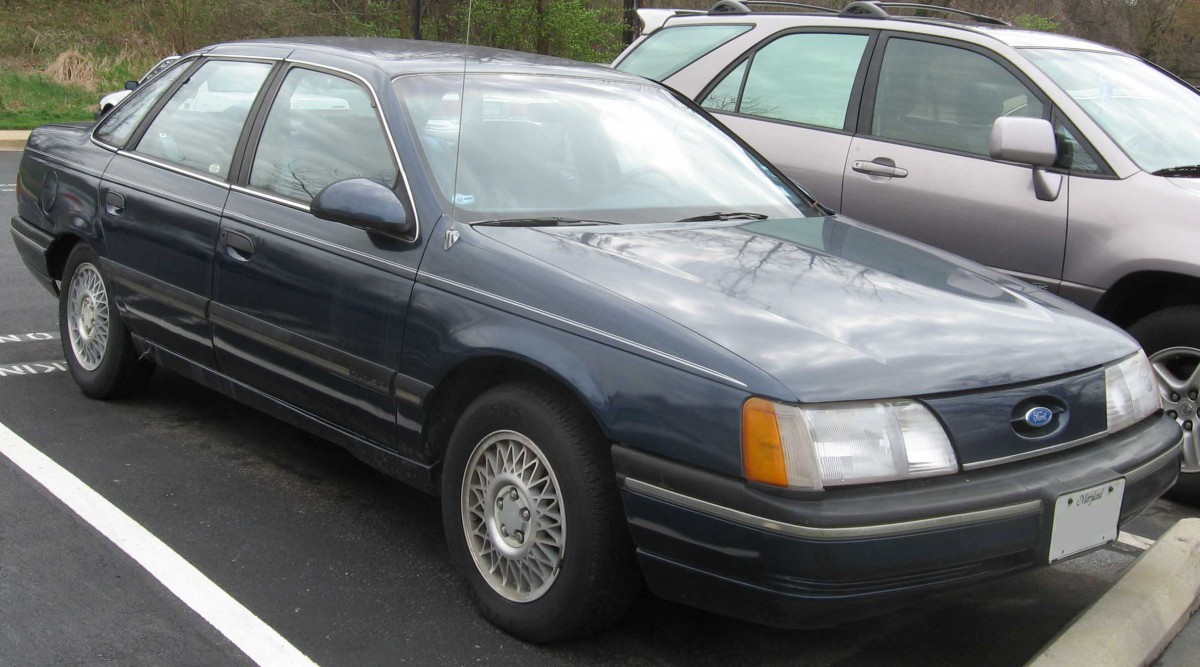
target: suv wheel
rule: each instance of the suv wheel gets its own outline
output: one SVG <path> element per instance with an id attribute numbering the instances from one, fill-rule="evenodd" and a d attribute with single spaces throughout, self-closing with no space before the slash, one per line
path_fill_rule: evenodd
<path id="1" fill-rule="evenodd" d="M 1158 380 L 1164 408 L 1168 415 L 1178 420 L 1184 431 L 1184 459 L 1182 473 L 1176 485 L 1167 496 L 1193 504 L 1200 504 L 1200 450 L 1196 433 L 1200 426 L 1200 415 L 1196 415 L 1200 401 L 1200 306 L 1190 305 L 1168 308 L 1151 314 L 1136 322 L 1129 330 L 1148 354 Z"/>

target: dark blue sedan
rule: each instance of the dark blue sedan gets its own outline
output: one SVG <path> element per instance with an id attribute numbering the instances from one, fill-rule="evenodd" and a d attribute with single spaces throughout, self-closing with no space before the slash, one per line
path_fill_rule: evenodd
<path id="1" fill-rule="evenodd" d="M 142 86 L 95 126 L 55 125 L 33 132 L 20 167 L 13 237 L 27 266 L 59 299 L 63 346 L 72 376 L 86 395 L 109 399 L 140 389 L 156 366 L 169 369 L 329 439 L 399 479 L 441 496 L 448 549 L 488 619 L 525 641 L 553 641 L 597 631 L 618 617 L 643 585 L 669 599 L 777 626 L 819 626 L 885 610 L 919 595 L 1054 562 L 1102 546 L 1173 483 L 1180 467 L 1180 427 L 1162 414 L 1151 368 L 1135 342 L 1115 328 L 1052 295 L 978 265 L 838 216 L 816 202 L 697 108 L 658 84 L 605 68 L 481 48 L 383 40 L 309 39 L 224 44 L 193 53 Z"/>

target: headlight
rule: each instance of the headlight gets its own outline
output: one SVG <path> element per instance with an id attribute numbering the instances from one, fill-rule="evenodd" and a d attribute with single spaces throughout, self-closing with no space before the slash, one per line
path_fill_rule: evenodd
<path id="1" fill-rule="evenodd" d="M 1133 424 L 1153 414 L 1161 408 L 1161 400 L 1151 366 L 1144 352 L 1140 351 L 1116 364 L 1105 369 L 1105 376 L 1108 432 L 1115 432 Z"/>
<path id="2" fill-rule="evenodd" d="M 908 479 L 953 473 L 958 471 L 957 459 L 944 430 L 934 416 L 918 402 L 906 400 L 873 402 L 826 404 L 816 407 L 797 407 L 752 397 L 744 404 L 742 439 L 744 473 L 748 480 L 779 486 L 815 490 L 830 486 Z"/>

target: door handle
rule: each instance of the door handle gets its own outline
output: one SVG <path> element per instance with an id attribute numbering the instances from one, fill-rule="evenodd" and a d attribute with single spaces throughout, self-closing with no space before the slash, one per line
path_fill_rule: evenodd
<path id="1" fill-rule="evenodd" d="M 254 243 L 251 238 L 239 232 L 228 230 L 222 230 L 220 234 L 220 243 L 230 257 L 239 261 L 248 261 L 254 253 Z"/>
<path id="2" fill-rule="evenodd" d="M 893 161 L 888 158 L 877 158 L 873 161 L 854 161 L 852 164 L 852 170 L 865 174 L 889 177 L 902 178 L 908 176 L 908 170 L 901 168 L 895 166 Z"/>
<path id="3" fill-rule="evenodd" d="M 108 191 L 105 196 L 105 209 L 108 214 L 113 215 L 118 215 L 122 214 L 125 208 L 125 198 L 120 194 L 112 191 Z"/>

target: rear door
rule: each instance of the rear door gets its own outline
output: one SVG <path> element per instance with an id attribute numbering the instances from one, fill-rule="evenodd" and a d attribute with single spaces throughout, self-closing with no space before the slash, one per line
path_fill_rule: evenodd
<path id="1" fill-rule="evenodd" d="M 859 130 L 844 161 L 844 180 L 841 209 L 844 214 L 954 252 L 1056 290 L 1061 278 L 1066 235 L 1068 192 L 1066 179 L 1055 201 L 1040 201 L 1035 194 L 1031 167 L 992 160 L 989 156 L 989 141 L 993 122 L 1002 115 L 1050 119 L 1050 107 L 1020 73 L 992 53 L 965 43 L 908 35 L 886 35 L 871 66 L 868 89 L 859 124 Z"/>
<path id="2" fill-rule="evenodd" d="M 824 204 L 834 208 L 841 207 L 843 169 L 854 132 L 862 86 L 875 31 L 810 29 L 773 36 L 731 65 L 699 99 L 702 105 Z"/>
<path id="3" fill-rule="evenodd" d="M 391 447 L 395 442 L 395 403 L 392 384 L 399 361 L 406 310 L 420 256 L 420 240 L 391 238 L 314 217 L 308 204 L 324 186 L 340 180 L 364 176 L 394 188 L 414 216 L 394 147 L 371 89 L 357 76 L 316 66 L 293 65 L 285 72 L 255 125 L 243 165 L 243 184 L 232 188 L 220 226 L 211 312 L 218 363 L 224 372 L 237 380 L 374 443 Z"/>
<path id="4" fill-rule="evenodd" d="M 100 191 L 106 250 L 104 267 L 113 280 L 131 330 L 169 350 L 210 367 L 215 365 L 206 308 L 211 297 L 212 265 L 222 209 L 229 194 L 228 176 L 247 117 L 274 64 L 269 61 L 210 59 L 188 72 L 140 133 L 128 138 L 129 149 L 120 151 L 105 172 Z M 114 129 L 122 128 L 119 115 L 132 105 L 126 104 L 113 115 Z M 148 85 L 168 83 L 163 76 Z"/>

